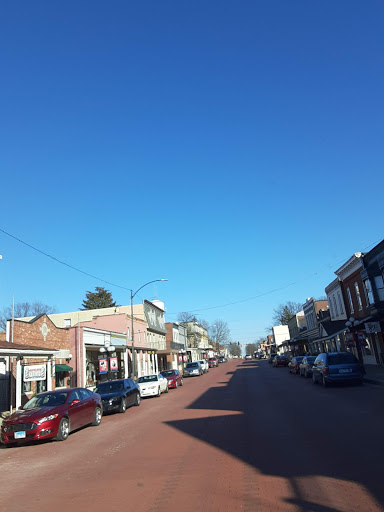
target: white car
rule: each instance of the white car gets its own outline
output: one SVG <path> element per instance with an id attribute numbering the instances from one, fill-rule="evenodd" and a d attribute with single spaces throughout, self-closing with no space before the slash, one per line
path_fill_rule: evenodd
<path id="1" fill-rule="evenodd" d="M 197 361 L 200 362 L 201 365 L 204 372 L 205 373 L 207 373 L 209 370 L 209 365 L 207 360 L 204 359 L 202 360 Z"/>
<path id="2" fill-rule="evenodd" d="M 151 375 L 143 376 L 138 379 L 137 383 L 140 389 L 141 397 L 155 396 L 159 397 L 163 392 L 168 394 L 168 380 L 160 374 L 153 374 Z"/>

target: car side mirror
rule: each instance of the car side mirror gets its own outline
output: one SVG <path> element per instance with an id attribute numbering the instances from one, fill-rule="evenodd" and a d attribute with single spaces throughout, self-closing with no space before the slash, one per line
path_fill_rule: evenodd
<path id="1" fill-rule="evenodd" d="M 72 406 L 80 402 L 80 400 L 79 399 L 75 399 L 71 402 L 71 406 Z"/>

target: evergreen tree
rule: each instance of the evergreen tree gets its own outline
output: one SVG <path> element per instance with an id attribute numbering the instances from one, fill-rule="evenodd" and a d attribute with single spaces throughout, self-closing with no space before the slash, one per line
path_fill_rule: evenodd
<path id="1" fill-rule="evenodd" d="M 96 292 L 87 291 L 85 300 L 83 302 L 81 310 L 102 309 L 102 308 L 115 307 L 117 302 L 113 301 L 111 292 L 107 291 L 104 287 L 95 287 Z"/>

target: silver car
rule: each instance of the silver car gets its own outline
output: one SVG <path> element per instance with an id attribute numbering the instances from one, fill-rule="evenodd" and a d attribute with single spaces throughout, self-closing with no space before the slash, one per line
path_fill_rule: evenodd
<path id="1" fill-rule="evenodd" d="M 194 376 L 199 376 L 203 374 L 203 370 L 201 365 L 199 361 L 194 361 L 196 362 L 189 362 L 184 369 L 184 375 L 185 377 Z"/>

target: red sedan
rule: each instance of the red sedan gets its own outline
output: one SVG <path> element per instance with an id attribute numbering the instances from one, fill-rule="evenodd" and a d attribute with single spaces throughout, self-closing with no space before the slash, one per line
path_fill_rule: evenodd
<path id="1" fill-rule="evenodd" d="M 160 372 L 162 376 L 166 378 L 168 381 L 168 387 L 171 388 L 176 388 L 183 385 L 183 378 L 179 371 L 177 370 L 165 370 L 161 372 Z"/>
<path id="2" fill-rule="evenodd" d="M 100 395 L 84 388 L 70 388 L 70 389 L 50 391 L 39 394 L 30 399 L 24 406 L 3 421 L 1 428 L 1 441 L 7 445 L 13 445 L 19 443 L 45 439 L 54 438 L 59 441 L 67 440 L 70 432 L 86 425 L 91 424 L 96 426 L 100 424 L 102 416 L 102 404 Z"/>

